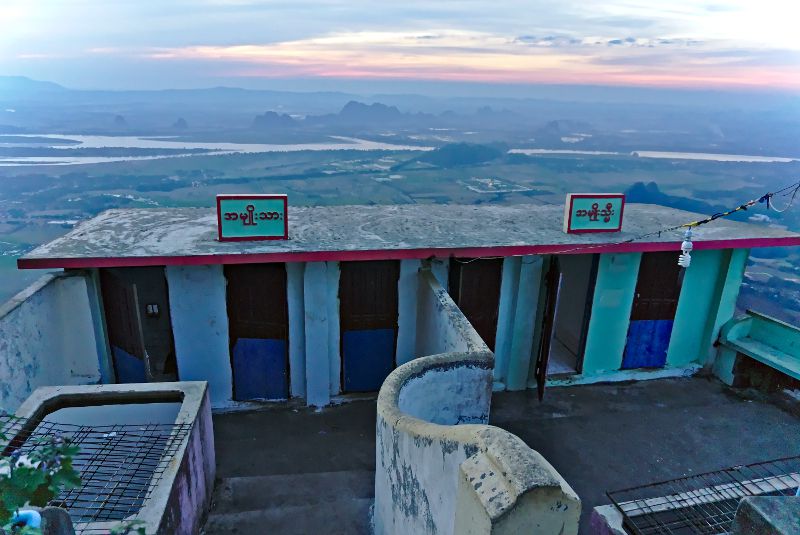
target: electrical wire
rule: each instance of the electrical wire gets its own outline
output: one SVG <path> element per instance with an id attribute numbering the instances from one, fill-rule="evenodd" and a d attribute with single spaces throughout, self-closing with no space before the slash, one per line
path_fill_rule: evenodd
<path id="1" fill-rule="evenodd" d="M 785 212 L 792 205 L 800 190 L 800 180 L 773 192 L 768 192 L 761 196 L 750 200 L 736 207 L 724 212 L 719 212 L 700 220 L 685 223 L 645 233 L 620 241 L 608 243 L 608 242 L 590 245 L 582 245 L 548 253 L 553 255 L 573 253 L 577 251 L 583 251 L 607 247 L 611 245 L 620 245 L 655 236 L 659 237 L 664 233 L 676 231 L 684 228 L 691 229 L 731 215 L 737 212 L 746 210 L 752 206 L 761 203 L 766 203 L 768 208 L 780 213 Z M 772 199 L 779 194 L 783 196 L 792 195 L 786 207 L 780 210 L 774 207 Z M 466 260 L 456 260 L 465 264 L 479 260 L 488 259 L 499 259 L 504 257 L 479 257 Z"/>

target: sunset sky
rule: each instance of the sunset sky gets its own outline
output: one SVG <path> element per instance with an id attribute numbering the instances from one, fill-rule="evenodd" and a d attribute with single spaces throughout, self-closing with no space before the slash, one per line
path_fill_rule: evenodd
<path id="1" fill-rule="evenodd" d="M 800 3 L 796 0 L 669 0 L 495 0 L 427 1 L 295 0 L 258 2 L 249 0 L 0 0 L 0 75 L 23 75 L 57 82 L 76 88 L 155 88 L 227 85 L 269 87 L 270 82 L 290 79 L 360 81 L 436 81 L 517 84 L 553 83 L 800 91 Z"/>

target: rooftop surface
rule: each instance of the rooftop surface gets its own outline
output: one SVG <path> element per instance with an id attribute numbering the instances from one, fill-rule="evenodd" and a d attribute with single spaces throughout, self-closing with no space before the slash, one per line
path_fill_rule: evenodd
<path id="1" fill-rule="evenodd" d="M 562 231 L 563 205 L 456 205 L 410 204 L 401 205 L 289 207 L 289 241 L 220 242 L 217 238 L 217 218 L 215 209 L 195 208 L 120 209 L 107 211 L 81 224 L 63 237 L 35 249 L 19 260 L 19 268 L 96 267 L 149 265 L 387 259 L 459 256 L 489 256 L 678 250 L 684 233 L 675 231 L 626 242 L 643 234 L 701 219 L 706 216 L 656 205 L 626 204 L 622 231 L 617 233 L 567 234 Z M 721 219 L 695 229 L 694 242 L 696 249 L 738 248 L 783 245 L 800 245 L 800 234 L 769 227 Z"/>
<path id="2" fill-rule="evenodd" d="M 543 455 L 576 491 L 582 500 L 581 534 L 589 535 L 588 519 L 593 507 L 610 503 L 604 492 L 800 453 L 796 438 L 800 432 L 800 419 L 748 390 L 736 390 L 706 378 L 682 378 L 625 383 L 586 385 L 547 389 L 543 403 L 538 402 L 535 391 L 494 393 L 490 423 L 513 432 Z M 375 401 L 366 400 L 316 410 L 290 404 L 273 405 L 263 411 L 213 415 L 219 483 L 204 534 L 253 533 L 296 534 L 315 533 L 347 534 L 368 533 L 369 509 L 373 495 L 375 460 Z"/>

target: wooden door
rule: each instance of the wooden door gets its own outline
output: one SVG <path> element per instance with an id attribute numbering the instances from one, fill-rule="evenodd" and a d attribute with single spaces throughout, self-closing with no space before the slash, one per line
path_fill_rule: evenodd
<path id="1" fill-rule="evenodd" d="M 127 283 L 107 270 L 100 270 L 100 278 L 106 324 L 116 379 L 118 383 L 138 383 L 147 381 L 147 369 L 146 356 L 136 285 Z"/>
<path id="2" fill-rule="evenodd" d="M 339 291 L 343 389 L 347 392 L 362 392 L 378 390 L 386 377 L 394 368 L 397 330 L 399 261 L 366 261 L 362 262 L 341 262 Z"/>
<path id="3" fill-rule="evenodd" d="M 472 325 L 490 349 L 494 352 L 497 326 L 503 259 L 475 259 L 453 258 L 450 263 L 449 285 L 450 295 Z"/>
<path id="4" fill-rule="evenodd" d="M 672 330 L 680 292 L 680 268 L 677 264 L 677 254 L 673 252 L 655 252 L 642 255 L 632 309 L 622 367 L 623 369 L 640 368 L 659 368 L 665 365 Z"/>
<path id="5" fill-rule="evenodd" d="M 550 353 L 551 343 L 557 303 L 560 279 L 559 265 L 556 257 L 550 258 L 550 265 L 545 279 L 546 285 L 546 293 L 540 340 L 539 351 L 536 362 L 535 373 L 537 384 L 537 393 L 539 401 L 542 401 L 546 384 L 547 371 Z"/>
<path id="6" fill-rule="evenodd" d="M 234 400 L 265 399 L 287 399 L 289 394 L 288 334 L 288 313 L 285 264 L 280 263 L 260 264 L 226 265 L 224 270 L 227 281 L 227 305 L 231 359 L 233 374 Z"/>

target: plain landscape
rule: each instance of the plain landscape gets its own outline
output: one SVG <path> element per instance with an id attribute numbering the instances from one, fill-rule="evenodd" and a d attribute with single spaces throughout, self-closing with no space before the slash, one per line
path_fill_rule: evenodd
<path id="1" fill-rule="evenodd" d="M 37 245 L 68 232 L 76 224 L 112 207 L 212 206 L 217 193 L 288 193 L 291 205 L 399 204 L 486 203 L 562 204 L 567 192 L 623 191 L 630 201 L 661 204 L 710 215 L 795 182 L 800 174 L 800 98 L 782 93 L 751 95 L 747 93 L 656 89 L 602 88 L 572 86 L 531 88 L 530 95 L 471 97 L 250 90 L 231 88 L 148 91 L 85 91 L 20 77 L 0 77 L 0 300 L 5 301 L 42 273 L 16 270 L 16 259 Z M 800 323 L 800 252 L 796 249 L 752 250 L 739 305 Z M 800 231 L 800 211 L 777 212 L 759 204 L 736 219 Z M 777 209 L 789 204 L 792 195 L 775 197 Z"/>

